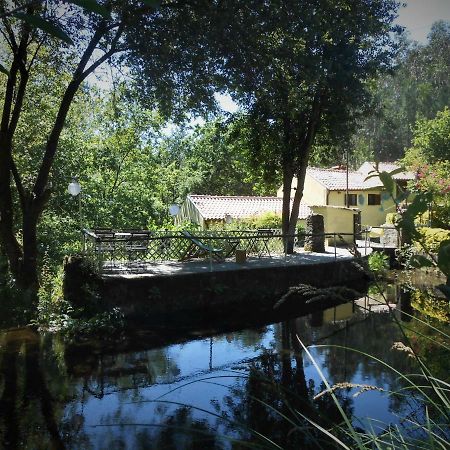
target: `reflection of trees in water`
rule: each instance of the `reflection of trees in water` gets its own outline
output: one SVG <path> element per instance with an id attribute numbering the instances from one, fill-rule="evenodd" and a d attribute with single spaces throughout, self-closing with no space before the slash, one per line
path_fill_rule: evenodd
<path id="1" fill-rule="evenodd" d="M 141 388 L 158 383 L 171 383 L 181 374 L 176 359 L 170 357 L 168 348 L 112 354 L 95 353 L 95 359 L 83 361 L 81 357 L 72 367 L 76 375 L 72 381 L 66 372 L 64 344 L 54 338 L 41 338 L 34 332 L 22 335 L 4 334 L 0 341 L 0 439 L 5 448 L 61 448 L 65 445 L 72 448 L 89 448 L 96 445 L 86 433 L 82 408 L 83 402 L 91 397 L 101 398 L 112 391 L 117 401 L 116 406 L 102 406 L 104 423 L 133 423 L 137 415 L 124 404 L 145 400 L 145 391 Z M 287 323 L 274 325 L 274 339 L 266 352 L 251 365 L 247 380 L 235 383 L 221 405 L 217 400 L 213 405 L 224 417 L 243 425 L 239 431 L 249 442 L 260 443 L 253 430 L 271 438 L 285 448 L 316 448 L 315 440 L 322 440 L 324 436 L 304 422 L 296 411 L 326 426 L 342 420 L 331 397 L 325 394 L 314 401 L 314 394 L 325 387 L 315 385 L 314 380 L 305 378 L 305 366 L 309 362 L 303 358 L 296 334 L 308 345 L 317 341 L 357 348 L 374 355 L 404 373 L 411 373 L 413 361 L 404 354 L 391 350 L 393 341 L 401 340 L 401 334 L 386 314 L 373 314 L 362 323 L 329 323 L 318 313 L 308 318 L 303 318 Z M 177 407 L 160 404 L 149 415 L 148 422 L 158 423 L 158 427 L 135 427 L 129 431 L 118 432 L 118 427 L 112 426 L 99 432 L 102 447 L 120 448 L 127 445 L 134 439 L 137 448 L 220 448 L 219 439 L 211 424 L 217 419 L 200 420 L 195 408 Z M 376 384 L 396 388 L 396 375 L 372 360 L 349 350 L 325 348 L 318 348 L 314 351 L 326 367 L 331 384 L 353 380 L 357 376 L 376 380 Z M 232 341 L 246 348 L 260 349 L 268 328 L 234 333 L 212 339 Z M 409 399 L 391 396 L 390 409 L 400 415 L 407 414 L 414 408 Z M 352 412 L 353 402 L 347 390 L 336 391 L 348 415 Z M 216 425 L 232 436 L 236 435 L 236 426 L 225 420 L 218 420 Z M 409 306 L 405 297 L 402 308 L 405 312 Z M 406 326 L 415 327 L 418 323 L 412 320 Z M 425 342 L 417 341 L 417 345 L 425 346 Z M 296 429 L 289 420 L 300 426 Z"/>
<path id="2" fill-rule="evenodd" d="M 226 334 L 225 338 L 228 343 L 235 342 L 240 344 L 244 348 L 254 349 L 255 350 L 261 348 L 261 343 L 264 337 L 267 332 L 267 327 L 260 327 L 262 328 L 245 330 L 240 332 L 231 332 Z M 217 337 L 213 339 L 218 339 Z"/>
<path id="3" fill-rule="evenodd" d="M 101 439 L 101 448 L 121 449 L 130 448 L 134 450 L 159 450 L 163 449 L 172 450 L 218 450 L 223 448 L 220 443 L 220 439 L 217 434 L 217 431 L 205 420 L 195 418 L 193 410 L 190 407 L 186 406 L 177 408 L 174 412 L 165 415 L 164 420 L 156 425 L 149 425 L 135 424 L 131 421 L 127 423 L 124 427 L 115 425 L 103 427 Z M 120 430 L 119 434 L 116 430 Z"/>
<path id="4" fill-rule="evenodd" d="M 397 325 L 392 321 L 387 313 L 370 314 L 363 322 L 349 323 L 338 333 L 333 335 L 332 339 L 325 339 L 320 343 L 325 345 L 332 344 L 344 348 L 326 347 L 319 347 L 315 349 L 327 370 L 329 383 L 333 384 L 351 382 L 356 379 L 359 384 L 363 380 L 373 380 L 369 383 L 377 387 L 395 391 L 401 387 L 402 381 L 396 373 L 374 359 L 351 350 L 355 349 L 377 358 L 396 369 L 402 373 L 411 373 L 415 366 L 415 362 L 402 353 L 392 350 L 393 343 L 402 340 L 403 336 Z M 406 397 L 395 396 L 389 396 L 389 411 L 400 414 L 408 401 Z"/>
<path id="5" fill-rule="evenodd" d="M 70 432 L 72 442 L 85 448 L 86 438 L 82 433 L 78 433 L 82 419 L 78 417 L 78 422 L 72 418 L 60 425 L 65 403 L 68 397 L 73 395 L 67 382 L 60 382 L 64 378 L 56 361 L 51 361 L 43 356 L 43 350 L 47 344 L 44 339 L 42 343 L 38 334 L 26 329 L 3 333 L 1 338 L 0 353 L 0 388 L 0 417 L 0 434 L 4 448 L 12 449 L 21 448 L 44 448 L 63 449 L 68 443 L 64 441 L 62 431 Z"/>
<path id="6" fill-rule="evenodd" d="M 251 365 L 247 380 L 243 385 L 237 384 L 231 388 L 229 395 L 225 397 L 226 410 L 222 410 L 222 415 L 229 420 L 223 422 L 230 432 L 235 431 L 231 422 L 242 424 L 242 428 L 247 440 L 255 444 L 262 443 L 259 433 L 286 449 L 309 448 L 318 448 L 318 444 L 326 445 L 325 437 L 301 417 L 301 413 L 323 425 L 328 426 L 341 421 L 341 417 L 331 397 L 326 395 L 314 401 L 315 384 L 312 379 L 307 381 L 305 377 L 302 352 L 296 336 L 293 322 L 282 324 L 277 331 L 281 334 L 282 350 L 276 353 L 267 351 Z M 352 412 L 351 401 L 338 393 L 342 406 L 348 415 Z"/>

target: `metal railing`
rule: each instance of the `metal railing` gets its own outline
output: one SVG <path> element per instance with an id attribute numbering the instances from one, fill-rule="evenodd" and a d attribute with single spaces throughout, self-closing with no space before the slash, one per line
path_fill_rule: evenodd
<path id="1" fill-rule="evenodd" d="M 352 251 L 358 252 L 356 242 L 357 234 L 345 233 L 330 233 L 314 234 L 300 233 L 289 236 L 283 235 L 280 230 L 271 229 L 245 230 L 196 231 L 192 233 L 162 230 L 154 231 L 124 229 L 120 230 L 104 229 L 97 229 L 91 230 L 83 229 L 83 252 L 94 260 L 101 271 L 119 267 L 138 268 L 153 262 L 184 261 L 196 258 L 209 259 L 211 264 L 213 259 L 222 260 L 234 257 L 237 249 L 245 250 L 247 256 L 260 258 L 278 255 L 286 255 L 285 248 L 285 240 L 289 237 L 294 238 L 294 249 L 302 246 L 306 237 L 313 236 L 322 236 L 328 244 L 328 248 L 334 248 L 334 257 L 337 258 L 337 249 L 344 247 Z M 365 255 L 370 244 L 365 231 L 365 249 L 360 252 Z M 345 238 L 350 236 L 353 244 L 346 242 Z"/>

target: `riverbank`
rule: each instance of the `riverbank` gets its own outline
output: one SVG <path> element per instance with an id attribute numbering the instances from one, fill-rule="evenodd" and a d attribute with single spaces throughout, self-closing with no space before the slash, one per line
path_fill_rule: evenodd
<path id="1" fill-rule="evenodd" d="M 230 260 L 219 262 L 204 260 L 181 263 L 177 262 L 154 263 L 138 272 L 126 272 L 120 269 L 99 275 L 87 272 L 81 260 L 72 258 L 65 264 L 66 276 L 65 286 L 66 296 L 75 307 L 90 299 L 82 298 L 86 295 L 83 285 L 87 279 L 92 289 L 107 308 L 120 308 L 125 317 L 144 321 L 160 316 L 175 314 L 194 313 L 209 316 L 223 314 L 229 310 L 261 312 L 272 309 L 277 300 L 291 287 L 301 284 L 307 284 L 320 288 L 335 286 L 364 284 L 369 278 L 363 259 L 354 257 L 346 250 L 339 248 L 335 255 L 334 249 L 326 253 L 297 253 L 288 257 L 256 258 L 249 259 L 242 265 Z"/>

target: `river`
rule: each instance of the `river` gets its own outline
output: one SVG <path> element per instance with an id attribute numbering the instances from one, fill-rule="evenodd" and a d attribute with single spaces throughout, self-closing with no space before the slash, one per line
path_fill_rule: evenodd
<path id="1" fill-rule="evenodd" d="M 68 340 L 64 335 L 39 333 L 27 328 L 0 331 L 0 435 L 5 448 L 36 449 L 58 448 L 79 449 L 154 449 L 303 448 L 329 448 L 330 442 L 317 428 L 307 426 L 304 415 L 325 428 L 343 420 L 323 380 L 328 382 L 355 429 L 380 433 L 395 425 L 406 436 L 417 434 L 410 422 L 426 420 L 423 396 L 412 393 L 394 394 L 406 385 L 396 371 L 405 374 L 418 371 L 416 361 L 396 342 L 405 342 L 405 333 L 418 351 L 426 349 L 426 362 L 442 376 L 448 376 L 448 353 L 438 345 L 442 337 L 424 323 L 448 329 L 448 316 L 425 316 L 420 298 L 431 288 L 422 287 L 419 293 L 400 285 L 390 285 L 381 296 L 372 286 L 368 295 L 357 300 L 299 317 L 293 316 L 282 322 L 262 324 L 250 317 L 244 317 L 242 329 L 228 326 L 179 332 L 176 324 L 165 326 L 163 334 L 156 329 L 137 329 L 118 335 L 106 336 L 102 339 Z M 402 333 L 399 323 L 406 327 Z"/>

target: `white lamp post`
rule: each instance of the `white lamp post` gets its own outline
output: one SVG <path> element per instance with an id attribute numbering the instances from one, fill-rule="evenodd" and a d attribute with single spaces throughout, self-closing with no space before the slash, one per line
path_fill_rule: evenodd
<path id="1" fill-rule="evenodd" d="M 79 214 L 80 228 L 81 232 L 83 228 L 82 211 L 81 194 L 82 191 L 81 186 L 78 181 L 74 176 L 68 186 L 68 191 L 71 196 L 76 197 L 78 196 L 79 210 Z"/>

